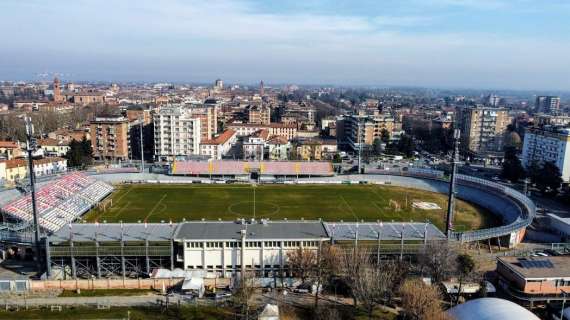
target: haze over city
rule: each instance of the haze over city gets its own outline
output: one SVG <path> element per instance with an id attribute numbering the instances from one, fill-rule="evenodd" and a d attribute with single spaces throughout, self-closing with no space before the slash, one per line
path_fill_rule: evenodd
<path id="1" fill-rule="evenodd" d="M 393 85 L 439 87 L 569 90 L 570 52 L 568 15 L 570 5 L 567 1 L 479 0 L 329 1 L 325 0 L 305 1 L 135 1 L 29 1 L 5 0 L 0 3 L 0 27 L 9 33 L 0 48 L 0 80 L 42 80 L 42 74 L 60 74 L 60 78 L 76 81 L 139 81 L 208 82 L 220 76 L 229 83 L 252 83 L 262 79 L 269 83 L 323 84 L 344 85 Z"/>

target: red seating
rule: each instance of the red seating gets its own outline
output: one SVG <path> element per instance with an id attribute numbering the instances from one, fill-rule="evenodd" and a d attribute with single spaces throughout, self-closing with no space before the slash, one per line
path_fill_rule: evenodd
<path id="1" fill-rule="evenodd" d="M 248 174 L 252 169 L 259 170 L 262 175 L 289 176 L 308 176 L 312 175 L 317 176 L 330 176 L 334 174 L 331 162 L 313 162 L 291 161 L 257 161 L 253 162 L 239 161 L 218 161 L 176 161 L 173 165 L 173 175 L 194 175 L 198 176 L 217 175 L 241 175 Z"/>

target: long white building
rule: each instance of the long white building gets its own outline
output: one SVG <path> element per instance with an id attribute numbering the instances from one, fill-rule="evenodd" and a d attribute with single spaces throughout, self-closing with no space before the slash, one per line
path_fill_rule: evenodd
<path id="1" fill-rule="evenodd" d="M 525 134 L 522 155 L 522 164 L 527 168 L 534 162 L 540 164 L 546 162 L 553 162 L 559 169 L 563 179 L 566 183 L 570 182 L 570 128 L 566 128 L 550 126 L 545 126 L 542 128 L 529 128 Z"/>
<path id="2" fill-rule="evenodd" d="M 224 221 L 216 222 L 188 222 L 180 225 L 174 235 L 174 241 L 182 243 L 183 249 L 182 260 L 185 270 L 202 270 L 228 276 L 241 270 L 243 264 L 247 270 L 254 270 L 259 273 L 268 276 L 273 272 L 287 271 L 289 267 L 287 259 L 288 252 L 303 248 L 317 251 L 322 241 L 328 241 L 329 237 L 323 223 L 316 221 L 290 221 L 269 222 L 264 220 L 253 223 L 240 223 Z"/>
<path id="3" fill-rule="evenodd" d="M 188 110 L 180 107 L 168 107 L 159 109 L 153 116 L 155 146 L 154 153 L 156 161 L 168 161 L 178 157 L 193 155 L 198 155 L 200 152 L 201 130 L 201 119 L 193 116 Z"/>

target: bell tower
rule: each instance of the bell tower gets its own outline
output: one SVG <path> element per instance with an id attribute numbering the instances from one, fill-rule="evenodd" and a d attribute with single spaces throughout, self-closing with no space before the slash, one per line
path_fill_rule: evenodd
<path id="1" fill-rule="evenodd" d="M 61 94 L 61 85 L 60 80 L 56 77 L 55 76 L 53 83 L 53 98 L 55 102 L 62 102 L 63 100 L 63 98 Z"/>

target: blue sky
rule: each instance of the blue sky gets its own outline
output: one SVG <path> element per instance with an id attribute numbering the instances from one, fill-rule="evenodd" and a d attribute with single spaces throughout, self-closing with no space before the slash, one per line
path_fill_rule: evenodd
<path id="1" fill-rule="evenodd" d="M 570 90 L 570 0 L 306 0 L 302 1 L 212 0 L 205 1 L 167 0 L 118 0 L 114 1 L 76 0 L 1 0 L 0 5 L 0 27 L 3 31 L 0 49 L 0 79 L 37 79 L 40 73 L 59 73 L 69 80 L 209 82 L 219 77 L 229 82 L 252 83 L 262 79 L 267 83 L 330 84 L 343 85 L 398 85 L 417 86 Z"/>

